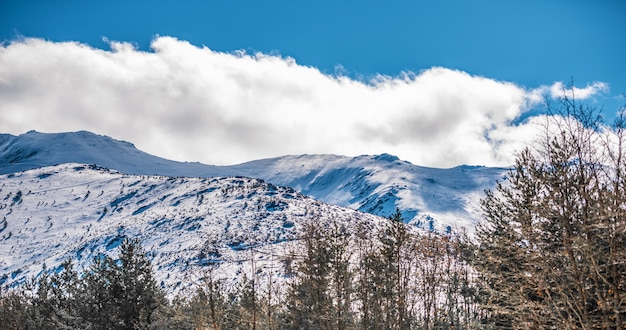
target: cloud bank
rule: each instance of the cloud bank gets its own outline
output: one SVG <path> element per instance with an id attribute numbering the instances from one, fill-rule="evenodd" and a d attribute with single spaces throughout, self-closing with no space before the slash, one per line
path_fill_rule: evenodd
<path id="1" fill-rule="evenodd" d="M 51 42 L 39 39 L 25 39 L 0 47 L 0 132 L 18 134 L 34 129 L 45 132 L 87 130 L 132 142 L 140 149 L 165 158 L 214 164 L 229 164 L 289 154 L 328 153 L 347 155 L 390 153 L 419 165 L 445 167 L 467 164 L 505 166 L 513 163 L 514 152 L 534 138 L 538 117 L 531 117 L 520 124 L 515 121 L 540 100 L 539 91 L 554 93 L 563 85 L 543 86 L 530 90 L 514 84 L 476 76 L 460 71 L 436 67 L 417 73 L 407 73 L 397 77 L 378 76 L 369 81 L 359 81 L 348 77 L 323 74 L 318 69 L 297 64 L 294 59 L 264 54 L 222 53 L 170 37 L 158 37 L 152 43 L 150 52 L 139 51 L 127 43 L 111 42 L 109 52 L 73 42 Z M 578 96 L 585 98 L 605 89 L 606 85 L 598 83 L 579 90 Z"/>

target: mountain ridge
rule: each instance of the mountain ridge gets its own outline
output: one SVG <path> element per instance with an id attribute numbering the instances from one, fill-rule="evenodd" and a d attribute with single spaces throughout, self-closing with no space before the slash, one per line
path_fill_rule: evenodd
<path id="1" fill-rule="evenodd" d="M 63 261 L 72 258 L 80 268 L 87 266 L 94 256 L 114 252 L 125 237 L 138 238 L 149 253 L 158 279 L 170 294 L 191 289 L 203 274 L 206 265 L 218 266 L 220 276 L 235 284 L 240 273 L 249 270 L 246 262 L 253 251 L 259 270 L 264 264 L 280 273 L 279 261 L 266 257 L 279 251 L 286 256 L 306 224 L 313 221 L 322 224 L 338 221 L 352 231 L 357 224 L 372 227 L 386 220 L 376 216 L 321 202 L 286 187 L 280 187 L 258 179 L 237 177 L 194 178 L 130 175 L 99 167 L 80 164 L 64 164 L 3 175 L 0 176 L 0 286 L 14 287 L 26 282 L 46 269 L 56 272 Z"/>
<path id="2" fill-rule="evenodd" d="M 220 166 L 172 161 L 148 154 L 135 148 L 134 144 L 85 131 L 62 133 L 42 133 L 32 131 L 18 136 L 5 134 L 0 136 L 0 175 L 46 166 L 68 163 L 95 164 L 128 174 L 143 175 L 161 175 L 177 177 L 196 177 L 241 176 L 261 179 L 277 185 L 290 187 L 324 202 L 386 217 L 394 212 L 396 208 L 400 209 L 407 222 L 429 229 L 442 231 L 472 228 L 480 216 L 479 201 L 485 189 L 493 189 L 496 181 L 504 179 L 507 169 L 464 165 L 447 169 L 439 169 L 417 166 L 388 154 L 352 157 L 333 155 L 295 155 L 256 160 L 236 165 Z"/>

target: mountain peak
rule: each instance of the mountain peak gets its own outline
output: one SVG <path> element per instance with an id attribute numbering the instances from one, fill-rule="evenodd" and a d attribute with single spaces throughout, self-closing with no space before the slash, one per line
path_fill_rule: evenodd
<path id="1" fill-rule="evenodd" d="M 377 160 L 389 162 L 394 162 L 399 160 L 400 159 L 396 156 L 390 154 L 385 153 L 378 155 L 374 156 L 374 159 Z"/>
<path id="2" fill-rule="evenodd" d="M 139 150 L 130 142 L 114 139 L 108 136 L 100 135 L 87 131 L 83 131 L 56 133 L 42 133 L 33 130 L 17 136 L 7 135 L 0 137 L 0 174 L 12 173 L 36 168 L 68 163 L 94 164 L 129 174 L 146 175 L 157 174 L 175 176 L 212 176 L 212 166 L 195 163 L 185 163 L 172 161 L 148 154 Z"/>
<path id="3" fill-rule="evenodd" d="M 256 178 L 281 186 L 286 186 L 325 202 L 386 217 L 399 208 L 407 218 L 407 222 L 442 230 L 448 226 L 472 228 L 480 215 L 479 201 L 485 189 L 492 189 L 497 181 L 505 175 L 507 169 L 470 166 L 463 166 L 447 169 L 439 169 L 417 166 L 386 153 L 370 156 L 349 157 L 334 155 L 293 155 L 259 160 L 231 166 L 212 166 L 199 163 L 177 162 L 157 157 L 138 150 L 133 144 L 85 131 L 65 133 L 42 133 L 31 131 L 16 137 L 8 135 L 0 136 L 0 174 L 17 172 L 40 167 L 69 163 L 93 164 L 128 174 L 139 175 L 161 175 L 175 177 L 197 177 L 238 176 Z"/>

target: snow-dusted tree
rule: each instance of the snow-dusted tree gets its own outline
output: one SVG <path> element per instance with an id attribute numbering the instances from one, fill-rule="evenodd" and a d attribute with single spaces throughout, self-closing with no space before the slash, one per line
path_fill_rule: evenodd
<path id="1" fill-rule="evenodd" d="M 569 87 L 560 100 L 560 106 L 546 122 L 544 135 L 537 145 L 520 153 L 506 183 L 501 184 L 483 200 L 484 220 L 478 228 L 473 264 L 480 273 L 482 306 L 488 313 L 487 322 L 497 328 L 542 328 L 621 329 L 626 326 L 626 160 L 624 156 L 624 117 L 621 113 L 615 125 L 610 127 L 600 124 L 593 109 L 586 107 L 575 98 L 574 87 Z"/>

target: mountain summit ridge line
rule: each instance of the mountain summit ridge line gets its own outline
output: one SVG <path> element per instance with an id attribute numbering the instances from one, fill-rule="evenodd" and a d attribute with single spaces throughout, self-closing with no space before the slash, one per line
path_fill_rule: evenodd
<path id="1" fill-rule="evenodd" d="M 286 186 L 325 202 L 382 216 L 389 216 L 397 208 L 401 210 L 406 221 L 421 227 L 443 231 L 462 227 L 471 229 L 480 216 L 479 201 L 485 189 L 493 189 L 497 180 L 502 180 L 508 169 L 464 165 L 446 169 L 429 168 L 415 165 L 388 154 L 372 156 L 365 155 L 354 157 L 331 155 L 293 155 L 257 160 L 235 165 L 225 166 L 208 165 L 195 162 L 178 162 L 151 155 L 138 149 L 131 143 L 84 131 L 61 133 L 43 133 L 32 131 L 18 136 L 0 133 L 0 174 L 7 174 L 36 168 L 69 163 L 93 164 L 131 175 L 159 175 L 175 177 L 197 177 L 240 176 L 261 179 L 280 186 Z"/>

